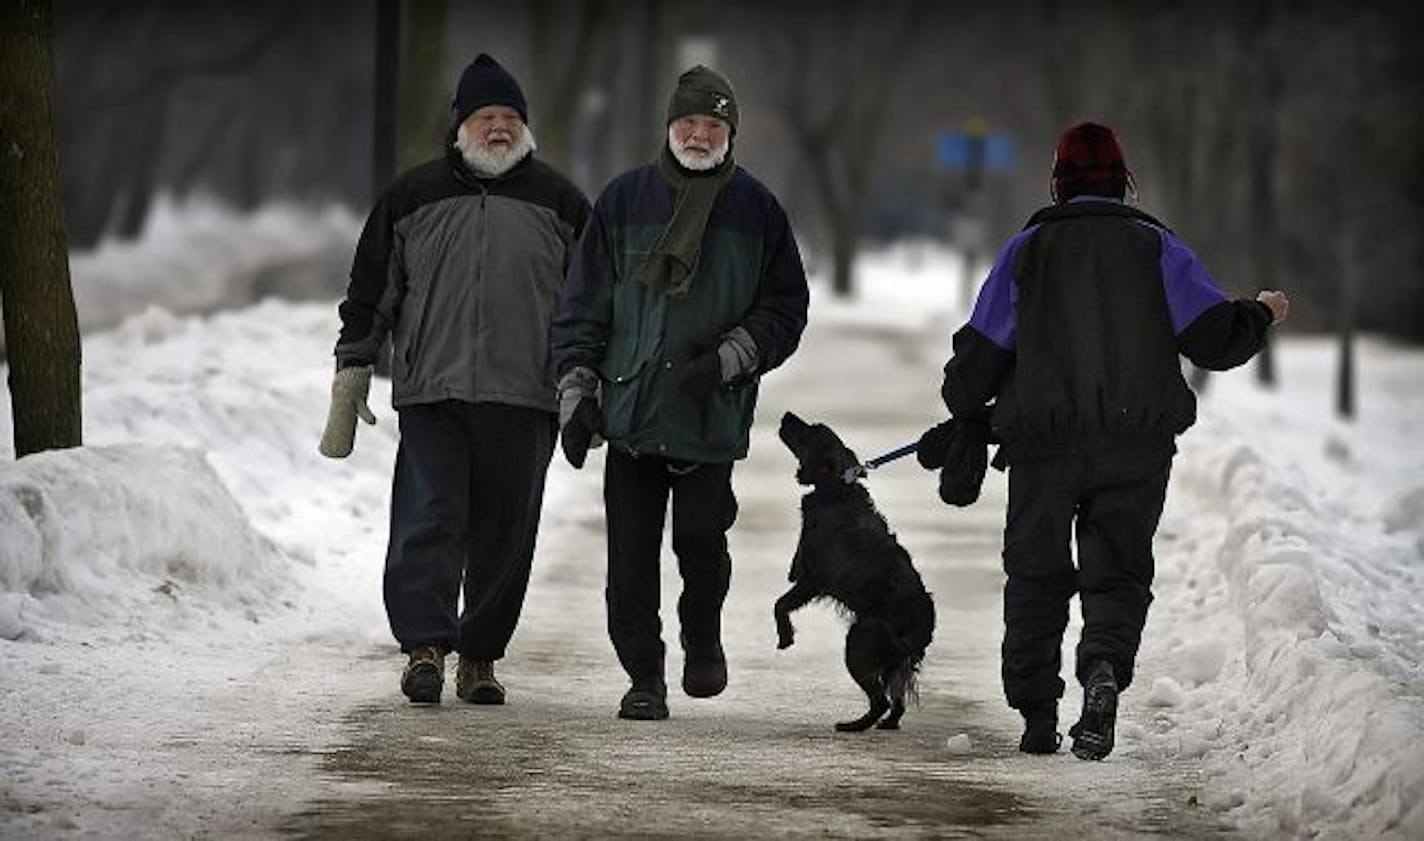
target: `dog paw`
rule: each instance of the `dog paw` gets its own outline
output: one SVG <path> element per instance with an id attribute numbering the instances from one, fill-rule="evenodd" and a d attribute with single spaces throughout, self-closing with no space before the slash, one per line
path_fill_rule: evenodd
<path id="1" fill-rule="evenodd" d="M 783 650 L 792 646 L 794 642 L 794 638 L 789 635 L 784 635 L 779 637 L 777 644 L 778 650 Z"/>

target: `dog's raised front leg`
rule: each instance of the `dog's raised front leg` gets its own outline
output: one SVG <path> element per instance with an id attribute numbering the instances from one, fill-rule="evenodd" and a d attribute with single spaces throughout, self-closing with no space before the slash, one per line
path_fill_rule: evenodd
<path id="1" fill-rule="evenodd" d="M 778 636 L 778 650 L 790 647 L 794 641 L 794 628 L 790 619 L 790 613 L 802 607 L 818 594 L 802 580 L 797 582 L 776 601 L 774 608 L 774 614 Z"/>

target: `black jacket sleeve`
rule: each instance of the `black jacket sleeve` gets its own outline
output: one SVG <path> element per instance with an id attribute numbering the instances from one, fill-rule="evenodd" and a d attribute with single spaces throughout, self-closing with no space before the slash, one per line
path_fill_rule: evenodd
<path id="1" fill-rule="evenodd" d="M 573 367 L 584 366 L 595 370 L 605 357 L 612 316 L 613 292 L 615 269 L 605 209 L 601 200 L 588 218 L 575 249 L 568 279 L 564 286 L 558 312 L 552 325 L 551 336 L 557 376 L 561 377 Z"/>
<path id="2" fill-rule="evenodd" d="M 740 324 L 751 336 L 757 347 L 757 373 L 762 374 L 780 365 L 795 351 L 807 322 L 809 291 L 801 257 L 787 218 L 781 207 L 772 199 L 764 234 L 766 245 L 757 300 Z"/>
<path id="3" fill-rule="evenodd" d="M 1245 363 L 1261 349 L 1272 321 L 1271 309 L 1263 303 L 1253 300 L 1240 299 L 1233 301 L 1223 301 L 1206 309 L 1178 335 L 1178 351 L 1199 368 L 1217 371 L 1225 371 Z"/>
<path id="4" fill-rule="evenodd" d="M 966 325 L 955 333 L 952 340 L 953 355 L 944 368 L 945 376 L 941 395 L 952 416 L 962 420 L 987 419 L 989 405 L 995 398 L 1014 362 L 1014 354 L 1000 347 L 973 327 Z"/>
<path id="5" fill-rule="evenodd" d="M 396 248 L 391 194 L 379 200 L 368 217 L 357 245 L 345 298 L 338 307 L 341 327 L 335 350 L 338 369 L 355 365 L 373 365 L 393 321 L 405 283 Z"/>

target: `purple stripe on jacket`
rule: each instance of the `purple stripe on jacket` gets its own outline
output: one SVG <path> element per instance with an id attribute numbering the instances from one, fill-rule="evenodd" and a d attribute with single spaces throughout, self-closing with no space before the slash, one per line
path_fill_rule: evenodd
<path id="1" fill-rule="evenodd" d="M 968 324 L 1003 350 L 1012 352 L 1016 344 L 1016 325 L 1015 308 L 1018 298 L 1018 290 L 1015 280 L 1015 258 L 1018 250 L 1041 225 L 1034 225 L 1011 238 L 1002 248 L 990 273 L 981 288 Z"/>
<path id="2" fill-rule="evenodd" d="M 1162 244 L 1160 261 L 1163 283 L 1174 332 L 1178 336 L 1206 310 L 1227 299 L 1191 249 L 1167 231 L 1157 228 Z"/>

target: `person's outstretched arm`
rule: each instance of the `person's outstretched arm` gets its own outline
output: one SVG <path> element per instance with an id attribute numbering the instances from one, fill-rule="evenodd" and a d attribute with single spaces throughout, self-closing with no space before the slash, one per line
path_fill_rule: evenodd
<path id="1" fill-rule="evenodd" d="M 1179 352 L 1197 366 L 1206 370 L 1223 371 L 1242 365 L 1259 352 L 1264 344 L 1269 327 L 1285 317 L 1289 302 L 1283 292 L 1263 291 L 1254 299 L 1228 300 L 1190 248 L 1166 231 L 1161 231 L 1163 249 L 1161 259 L 1163 282 Z"/>

